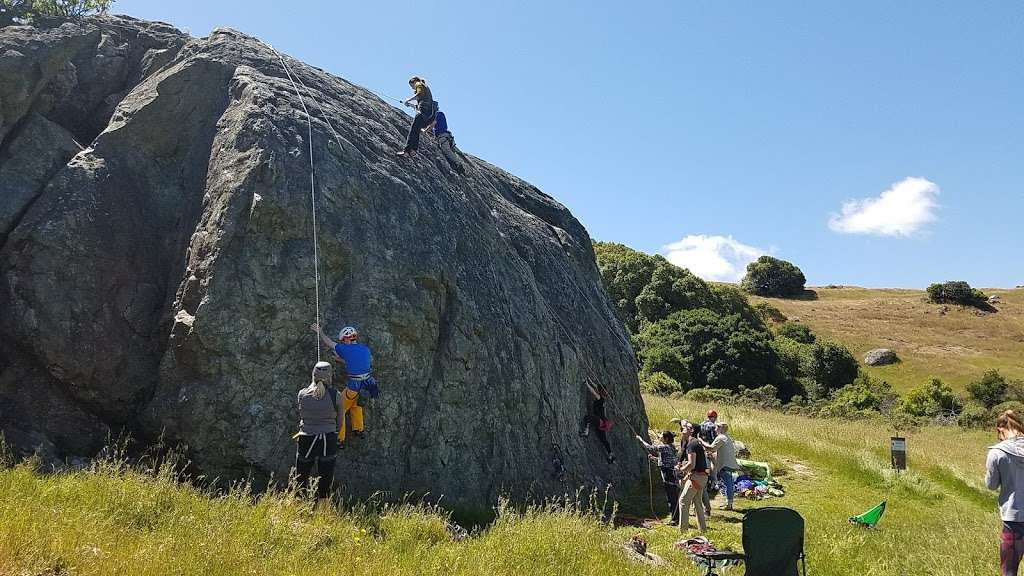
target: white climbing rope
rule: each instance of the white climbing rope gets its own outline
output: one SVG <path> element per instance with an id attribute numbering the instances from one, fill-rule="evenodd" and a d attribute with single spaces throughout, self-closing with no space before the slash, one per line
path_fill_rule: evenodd
<path id="1" fill-rule="evenodd" d="M 300 102 L 307 119 L 309 159 L 310 163 L 310 190 L 311 195 L 314 265 L 315 293 L 315 306 L 316 322 L 319 326 L 321 320 L 320 301 L 320 286 L 318 240 L 314 156 L 312 134 L 312 119 L 303 97 L 283 56 L 270 44 L 260 41 L 272 50 L 278 58 Z M 321 346 L 318 334 L 315 338 L 316 346 L 316 360 L 321 362 Z"/>

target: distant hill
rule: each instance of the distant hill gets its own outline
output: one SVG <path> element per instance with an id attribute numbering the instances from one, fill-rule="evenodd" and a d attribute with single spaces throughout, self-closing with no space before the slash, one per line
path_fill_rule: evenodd
<path id="1" fill-rule="evenodd" d="M 817 299 L 789 299 L 750 297 L 752 303 L 767 302 L 781 311 L 792 321 L 797 320 L 808 325 L 818 335 L 835 339 L 849 347 L 862 363 L 865 352 L 877 348 L 891 348 L 903 361 L 891 366 L 872 367 L 861 364 L 869 374 L 887 380 L 900 392 L 920 385 L 934 375 L 959 390 L 987 369 L 995 368 L 1009 378 L 1024 379 L 1024 289 L 982 289 L 988 295 L 998 295 L 1001 300 L 995 313 L 983 313 L 974 309 L 928 303 L 924 291 L 902 289 L 826 288 L 812 288 L 817 294 Z"/>

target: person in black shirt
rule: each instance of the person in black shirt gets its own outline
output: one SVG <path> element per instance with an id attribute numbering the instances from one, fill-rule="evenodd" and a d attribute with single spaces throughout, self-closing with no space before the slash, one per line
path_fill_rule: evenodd
<path id="1" fill-rule="evenodd" d="M 678 474 L 681 479 L 680 484 L 682 491 L 678 507 L 680 532 L 686 532 L 689 528 L 689 512 L 691 504 L 695 505 L 698 524 L 701 533 L 707 532 L 705 513 L 701 500 L 708 481 L 708 462 L 704 447 L 694 436 L 694 426 L 686 422 L 682 427 L 682 436 L 681 441 L 682 451 L 680 463 L 677 467 Z"/>
<path id="2" fill-rule="evenodd" d="M 581 423 L 580 436 L 584 437 L 588 436 L 591 425 L 595 427 L 597 436 L 604 448 L 607 454 L 606 459 L 609 464 L 615 462 L 615 457 L 613 453 L 607 437 L 606 432 L 611 429 L 612 422 L 606 418 L 605 403 L 608 396 L 607 389 L 603 386 L 598 386 L 596 389 L 589 381 L 584 383 L 593 399 L 592 408 L 591 413 L 586 415 Z"/>

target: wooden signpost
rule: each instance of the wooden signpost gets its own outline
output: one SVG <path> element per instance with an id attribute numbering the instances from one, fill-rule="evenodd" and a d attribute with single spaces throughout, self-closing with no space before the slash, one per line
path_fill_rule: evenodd
<path id="1" fill-rule="evenodd" d="M 898 470 L 906 470 L 906 442 L 905 438 L 893 436 L 895 437 L 891 437 L 891 460 L 893 469 Z"/>

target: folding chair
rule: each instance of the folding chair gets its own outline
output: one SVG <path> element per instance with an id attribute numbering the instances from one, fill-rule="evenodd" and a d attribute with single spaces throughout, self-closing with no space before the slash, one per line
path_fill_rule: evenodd
<path id="1" fill-rule="evenodd" d="M 718 560 L 742 560 L 745 564 L 745 576 L 799 576 L 798 563 L 806 576 L 805 554 L 803 549 L 804 537 L 804 520 L 796 511 L 787 508 L 767 507 L 748 511 L 744 516 L 742 523 L 742 541 L 744 553 L 725 551 L 696 555 L 707 560 L 708 566 L 705 576 L 715 576 L 714 569 Z"/>

